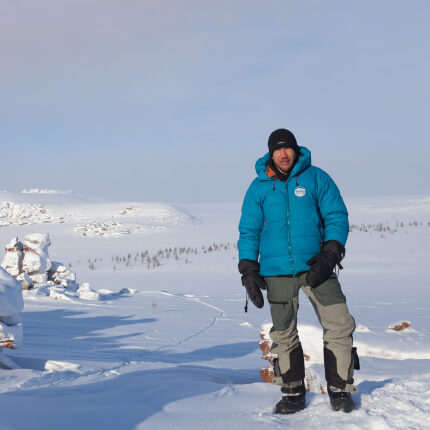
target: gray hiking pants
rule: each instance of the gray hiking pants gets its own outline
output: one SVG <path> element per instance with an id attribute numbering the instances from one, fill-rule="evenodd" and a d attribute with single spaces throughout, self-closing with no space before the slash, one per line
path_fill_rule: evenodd
<path id="1" fill-rule="evenodd" d="M 300 287 L 310 300 L 315 310 L 323 330 L 324 353 L 325 375 L 329 386 L 348 391 L 352 391 L 354 362 L 352 334 L 355 328 L 355 323 L 347 308 L 346 301 L 335 273 L 331 277 L 316 288 L 312 288 L 306 284 L 306 272 L 296 278 L 283 276 L 275 277 L 265 277 L 267 288 L 267 297 L 269 302 L 273 324 L 270 335 L 273 342 L 271 351 L 279 357 L 275 366 L 275 375 L 282 377 L 282 383 L 293 382 L 304 378 L 304 361 L 302 348 L 299 339 L 297 328 L 297 313 L 299 306 L 298 294 Z"/>

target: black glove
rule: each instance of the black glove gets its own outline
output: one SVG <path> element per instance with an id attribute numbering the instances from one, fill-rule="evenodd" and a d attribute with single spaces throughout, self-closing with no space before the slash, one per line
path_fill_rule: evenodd
<path id="1" fill-rule="evenodd" d="M 259 274 L 259 263 L 255 261 L 245 259 L 241 259 L 238 266 L 239 271 L 242 275 L 242 284 L 246 289 L 249 297 L 253 304 L 258 308 L 262 308 L 264 305 L 264 299 L 262 294 L 261 289 L 267 289 L 263 278 Z"/>
<path id="2" fill-rule="evenodd" d="M 341 269 L 340 263 L 345 253 L 345 248 L 341 243 L 335 240 L 330 240 L 324 243 L 320 253 L 311 258 L 306 264 L 311 266 L 307 274 L 306 279 L 307 284 L 314 288 L 318 286 L 323 282 L 329 278 L 337 263 Z"/>

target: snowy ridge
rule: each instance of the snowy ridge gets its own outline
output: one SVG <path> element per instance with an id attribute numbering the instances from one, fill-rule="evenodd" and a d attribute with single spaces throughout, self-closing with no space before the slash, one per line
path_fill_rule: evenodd
<path id="1" fill-rule="evenodd" d="M 9 198 L 0 202 L 0 227 L 19 225 L 52 224 L 65 223 L 70 225 L 71 230 L 83 236 L 90 237 L 119 237 L 134 234 L 142 235 L 156 232 L 165 231 L 172 227 L 199 221 L 181 209 L 163 203 L 121 202 L 92 202 L 79 198 L 71 192 L 52 190 L 45 190 L 34 189 L 23 191 L 19 196 L 12 193 L 5 193 L 2 198 Z"/>
<path id="2" fill-rule="evenodd" d="M 23 194 L 69 194 L 73 192 L 69 190 L 67 191 L 60 190 L 46 189 L 33 188 L 31 189 L 24 189 L 20 192 Z"/>

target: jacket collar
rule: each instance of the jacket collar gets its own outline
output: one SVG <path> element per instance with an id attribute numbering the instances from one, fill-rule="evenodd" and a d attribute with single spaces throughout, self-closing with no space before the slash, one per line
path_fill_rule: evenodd
<path id="1" fill-rule="evenodd" d="M 298 175 L 311 165 L 311 152 L 306 148 L 300 145 L 300 156 L 298 160 L 294 166 L 289 176 L 290 177 L 296 176 Z M 274 180 L 272 179 L 277 176 L 273 169 L 267 167 L 267 162 L 270 157 L 268 152 L 264 156 L 258 159 L 255 166 L 258 177 L 261 180 Z"/>

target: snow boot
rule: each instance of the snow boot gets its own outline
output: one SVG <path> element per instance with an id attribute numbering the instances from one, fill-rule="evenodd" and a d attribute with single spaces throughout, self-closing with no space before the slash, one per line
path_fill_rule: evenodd
<path id="1" fill-rule="evenodd" d="M 290 414 L 295 413 L 302 410 L 306 407 L 305 398 L 306 391 L 304 385 L 304 381 L 297 381 L 293 382 L 286 383 L 280 388 L 283 395 L 282 399 L 276 404 L 275 409 L 275 414 Z"/>
<path id="2" fill-rule="evenodd" d="M 355 404 L 352 398 L 351 393 L 339 390 L 333 390 L 329 388 L 328 391 L 331 406 L 334 411 L 342 411 L 348 413 L 352 411 L 355 407 Z"/>

